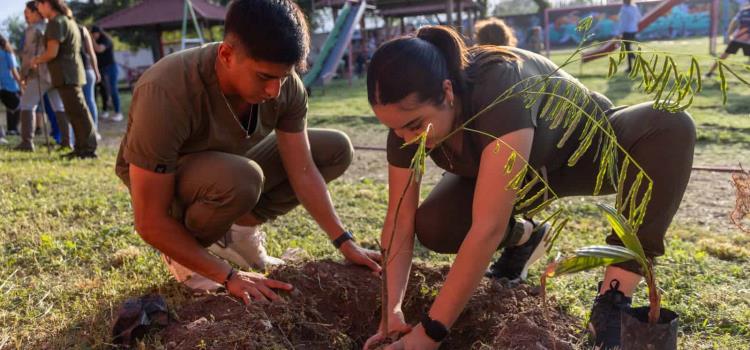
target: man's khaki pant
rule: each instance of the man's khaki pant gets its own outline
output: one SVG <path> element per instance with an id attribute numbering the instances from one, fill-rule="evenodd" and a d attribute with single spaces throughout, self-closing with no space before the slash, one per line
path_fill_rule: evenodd
<path id="1" fill-rule="evenodd" d="M 236 220 L 246 213 L 250 213 L 264 221 L 273 219 L 290 211 L 299 204 L 296 196 L 290 184 L 279 153 L 275 134 L 271 134 L 252 149 L 244 156 L 212 151 L 190 154 L 180 158 L 176 172 L 176 199 L 172 207 L 172 216 L 183 221 L 185 225 L 202 245 L 208 246 L 222 237 Z M 329 182 L 341 176 L 351 163 L 354 151 L 349 138 L 343 133 L 335 130 L 309 129 L 308 133 L 313 160 L 325 181 Z"/>

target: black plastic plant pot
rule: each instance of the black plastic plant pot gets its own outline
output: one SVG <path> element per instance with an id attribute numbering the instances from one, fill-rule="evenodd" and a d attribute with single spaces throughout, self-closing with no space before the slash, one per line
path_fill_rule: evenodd
<path id="1" fill-rule="evenodd" d="M 678 316 L 675 312 L 661 307 L 660 317 L 657 323 L 653 325 L 648 323 L 648 317 L 649 307 L 627 308 L 621 314 L 621 350 L 677 350 L 677 342 Z"/>

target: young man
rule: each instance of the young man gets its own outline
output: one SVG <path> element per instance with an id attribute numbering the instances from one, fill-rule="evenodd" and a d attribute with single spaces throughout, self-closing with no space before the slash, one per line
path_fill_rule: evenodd
<path id="1" fill-rule="evenodd" d="M 745 56 L 750 56 L 750 4 L 745 4 L 729 24 L 727 31 L 730 35 L 731 39 L 724 53 L 720 57 L 722 60 L 727 58 L 731 54 L 736 54 L 741 47 Z M 719 63 L 715 63 L 706 74 L 707 77 L 711 77 Z"/>
<path id="2" fill-rule="evenodd" d="M 170 269 L 177 279 L 192 287 L 210 290 L 222 283 L 231 294 L 249 303 L 253 300 L 278 300 L 273 288 L 289 290 L 292 286 L 251 272 L 237 271 L 208 250 L 245 268 L 282 263 L 266 254 L 259 226 L 264 222 L 287 213 L 300 202 L 349 261 L 379 272 L 379 253 L 360 248 L 344 228 L 333 207 L 326 183 L 340 176 L 351 163 L 353 149 L 347 136 L 339 131 L 306 128 L 307 96 L 294 66 L 304 64 L 309 46 L 307 27 L 303 14 L 291 0 L 236 0 L 230 4 L 226 16 L 224 41 L 166 56 L 144 73 L 135 87 L 126 134 L 123 139 L 117 161 L 116 172 L 130 189 L 137 231 L 144 240 L 162 252 Z"/>
<path id="3" fill-rule="evenodd" d="M 637 6 L 633 2 L 633 0 L 623 0 L 623 4 L 619 13 L 619 26 L 618 30 L 620 34 L 621 39 L 624 40 L 624 45 L 627 52 L 628 50 L 628 66 L 626 73 L 631 71 L 635 54 L 631 52 L 632 50 L 632 41 L 636 41 L 636 36 L 638 32 L 638 25 L 642 16 Z"/>

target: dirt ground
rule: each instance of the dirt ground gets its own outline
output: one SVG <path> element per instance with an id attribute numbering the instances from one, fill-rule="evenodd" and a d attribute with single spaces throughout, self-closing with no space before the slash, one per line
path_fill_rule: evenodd
<path id="1" fill-rule="evenodd" d="M 281 279 L 293 284 L 297 290 L 284 295 L 285 303 L 243 305 L 238 301 L 224 294 L 209 295 L 193 299 L 176 311 L 177 321 L 157 335 L 169 349 L 277 349 L 282 348 L 305 349 L 360 349 L 369 336 L 375 333 L 379 320 L 380 284 L 378 279 L 362 268 L 328 261 L 289 264 L 271 273 L 271 277 Z M 523 284 L 484 280 L 451 331 L 441 349 L 573 349 L 579 340 L 581 329 L 575 327 L 581 322 L 555 309 L 554 299 L 548 300 L 546 316 L 538 288 Z M 447 267 L 414 266 L 405 299 L 404 310 L 406 315 L 423 315 L 440 287 L 447 272 Z M 406 319 L 412 324 L 418 321 Z"/>

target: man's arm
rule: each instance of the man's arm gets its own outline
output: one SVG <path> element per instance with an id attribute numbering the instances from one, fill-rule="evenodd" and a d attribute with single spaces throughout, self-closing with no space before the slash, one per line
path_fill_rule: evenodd
<path id="1" fill-rule="evenodd" d="M 232 270 L 231 266 L 211 254 L 198 243 L 182 224 L 167 215 L 174 196 L 175 174 L 160 174 L 146 170 L 131 164 L 129 168 L 130 172 L 131 193 L 136 230 L 143 240 L 187 268 L 218 283 L 227 282 L 227 287 L 231 294 L 249 303 L 251 295 L 255 300 L 280 299 L 270 288 L 292 289 L 290 285 L 276 281 L 267 279 L 261 275 L 253 273 L 239 272 L 235 273 L 230 280 L 226 281 Z"/>
<path id="2" fill-rule="evenodd" d="M 279 150 L 285 170 L 295 193 L 300 202 L 326 233 L 331 240 L 335 239 L 345 230 L 335 210 L 325 182 L 313 161 L 308 136 L 305 128 L 299 132 L 285 132 L 277 129 L 276 132 Z M 345 242 L 340 249 L 346 258 L 354 263 L 366 266 L 378 273 L 381 269 L 375 261 L 380 259 L 380 253 L 364 250 L 350 240 Z"/>

